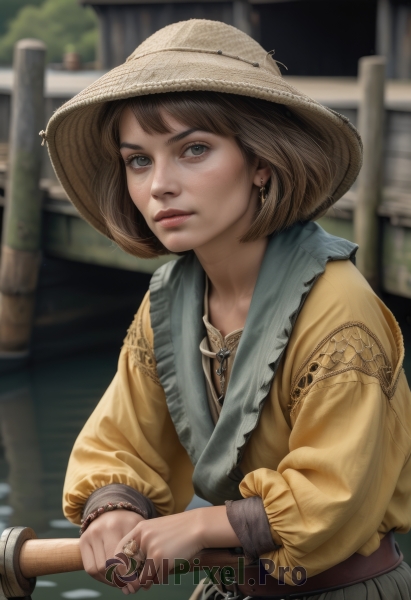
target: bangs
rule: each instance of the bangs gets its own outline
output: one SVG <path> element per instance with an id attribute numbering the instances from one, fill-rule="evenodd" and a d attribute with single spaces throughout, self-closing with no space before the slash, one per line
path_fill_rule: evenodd
<path id="1" fill-rule="evenodd" d="M 166 121 L 167 114 L 188 127 L 220 135 L 237 137 L 239 133 L 234 121 L 229 119 L 226 111 L 213 93 L 197 92 L 185 93 L 187 94 L 174 93 L 135 97 L 126 101 L 126 105 L 131 109 L 142 129 L 149 134 L 157 133 L 161 134 L 172 132 Z"/>

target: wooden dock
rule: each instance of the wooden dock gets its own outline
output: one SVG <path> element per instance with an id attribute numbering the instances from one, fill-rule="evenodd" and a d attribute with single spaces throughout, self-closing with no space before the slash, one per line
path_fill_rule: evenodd
<path id="1" fill-rule="evenodd" d="M 386 292 L 410 298 L 411 294 L 411 81 L 387 81 L 385 105 L 386 113 L 384 151 L 383 196 L 378 212 L 381 221 L 382 239 L 382 287 Z M 140 272 L 151 273 L 166 259 L 142 260 L 126 254 L 80 219 L 76 210 L 67 200 L 64 192 L 56 179 L 45 150 L 40 185 L 44 195 L 43 208 L 44 213 L 43 248 L 46 256 Z M 356 125 L 360 93 L 357 78 L 313 78 L 285 77 L 289 83 L 325 105 L 345 115 Z M 46 77 L 45 110 L 47 120 L 57 107 L 99 77 L 103 72 L 89 71 L 72 73 L 48 71 Z M 4 203 L 4 188 L 7 169 L 7 148 L 9 115 L 13 73 L 11 69 L 0 69 L 0 205 Z M 322 225 L 329 231 L 353 240 L 353 215 L 356 199 L 355 185 L 321 220 Z"/>

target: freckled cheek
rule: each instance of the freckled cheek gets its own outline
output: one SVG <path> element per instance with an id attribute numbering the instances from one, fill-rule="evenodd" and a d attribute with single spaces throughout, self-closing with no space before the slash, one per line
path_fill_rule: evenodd
<path id="1" fill-rule="evenodd" d="M 240 169 L 237 164 L 235 169 L 231 163 L 224 162 L 215 165 L 205 172 L 196 175 L 190 183 L 190 191 L 211 198 L 209 199 L 221 198 L 233 192 L 234 188 L 244 183 L 244 168 Z"/>
<path id="2" fill-rule="evenodd" d="M 224 197 L 227 201 L 232 198 L 238 202 L 240 197 L 244 196 L 245 190 L 247 187 L 247 179 L 245 169 L 243 162 L 239 162 L 234 164 L 230 163 L 226 164 L 224 169 L 220 173 L 216 173 L 210 181 L 214 193 L 219 192 L 220 198 Z"/>
<path id="3" fill-rule="evenodd" d="M 150 197 L 150 193 L 146 186 L 136 183 L 130 176 L 127 180 L 128 191 L 133 202 L 139 211 L 145 216 L 147 210 Z"/>
<path id="4" fill-rule="evenodd" d="M 229 190 L 233 190 L 240 187 L 243 187 L 247 180 L 245 167 L 244 162 L 241 158 L 236 157 L 229 161 L 225 161 L 221 166 L 221 170 L 218 176 L 221 185 Z"/>

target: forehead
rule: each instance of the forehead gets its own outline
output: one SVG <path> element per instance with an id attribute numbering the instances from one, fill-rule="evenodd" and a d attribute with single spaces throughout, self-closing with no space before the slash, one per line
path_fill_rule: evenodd
<path id="1" fill-rule="evenodd" d="M 139 122 L 137 117 L 131 108 L 127 106 L 122 112 L 119 123 L 119 129 L 120 141 L 124 141 L 123 138 L 127 135 L 137 135 L 143 137 L 168 137 L 170 133 L 178 133 L 183 130 L 188 128 L 190 126 L 188 123 L 184 123 L 180 121 L 173 116 L 169 114 L 166 110 L 161 108 L 159 111 L 162 121 L 166 125 L 167 131 L 163 133 L 155 132 L 156 131 L 149 132 L 145 131 Z"/>

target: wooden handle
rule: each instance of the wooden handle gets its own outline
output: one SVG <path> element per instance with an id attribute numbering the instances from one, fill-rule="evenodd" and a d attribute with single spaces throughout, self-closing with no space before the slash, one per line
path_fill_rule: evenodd
<path id="1" fill-rule="evenodd" d="M 33 539 L 25 542 L 22 547 L 20 554 L 20 567 L 23 577 L 29 578 L 60 573 L 82 570 L 83 566 L 78 539 Z M 237 567 L 239 554 L 227 549 L 205 549 L 192 559 L 191 566 L 196 558 L 200 561 L 195 564 L 200 567 L 227 566 Z"/>
<path id="2" fill-rule="evenodd" d="M 46 575 L 83 570 L 83 566 L 78 539 L 35 539 L 26 541 L 23 545 L 20 554 L 20 568 L 24 577 L 29 578 Z"/>

